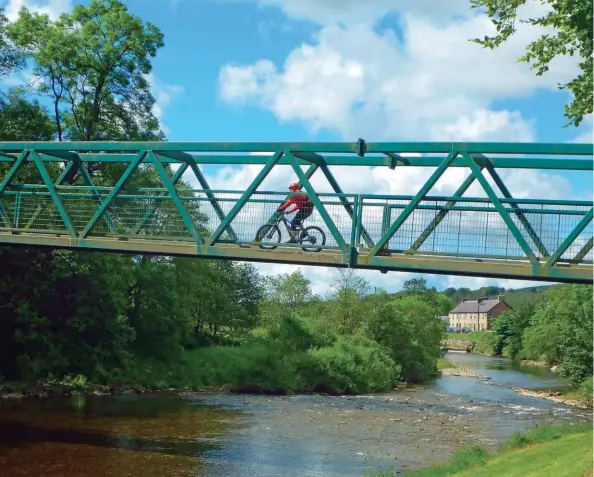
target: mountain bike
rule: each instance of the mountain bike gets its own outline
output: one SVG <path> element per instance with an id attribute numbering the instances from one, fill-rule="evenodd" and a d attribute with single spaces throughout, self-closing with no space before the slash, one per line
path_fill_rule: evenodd
<path id="1" fill-rule="evenodd" d="M 313 245 L 319 244 L 319 247 L 302 247 L 303 251 L 316 252 L 321 251 L 326 242 L 326 236 L 322 229 L 316 226 L 310 226 L 303 228 L 299 226 L 296 232 L 296 239 L 299 244 L 309 243 Z M 291 222 L 281 213 L 273 224 L 266 224 L 260 227 L 257 231 L 255 241 L 258 242 L 280 243 L 281 237 L 281 230 L 279 226 L 280 221 L 284 224 L 290 237 Z M 259 244 L 260 248 L 273 250 L 279 245 L 267 245 Z"/>

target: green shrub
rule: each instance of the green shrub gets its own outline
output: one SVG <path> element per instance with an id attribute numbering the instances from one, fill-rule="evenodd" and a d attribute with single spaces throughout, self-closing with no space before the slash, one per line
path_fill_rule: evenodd
<path id="1" fill-rule="evenodd" d="M 399 377 L 400 367 L 376 344 L 371 341 L 360 338 L 365 344 L 351 342 L 340 336 L 333 346 L 310 350 L 309 353 L 318 360 L 325 374 L 324 381 L 316 383 L 317 387 L 327 388 L 337 393 L 364 393 L 392 388 Z"/>

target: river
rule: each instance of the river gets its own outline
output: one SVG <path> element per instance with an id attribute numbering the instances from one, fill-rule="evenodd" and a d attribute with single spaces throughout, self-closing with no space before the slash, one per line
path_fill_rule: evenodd
<path id="1" fill-rule="evenodd" d="M 555 374 L 546 369 L 516 365 L 507 359 L 448 352 L 446 359 L 491 379 L 487 380 L 468 377 L 441 377 L 426 385 L 407 387 L 385 394 L 344 397 L 313 395 L 271 396 L 186 394 L 125 395 L 105 397 L 72 396 L 68 398 L 19 401 L 0 401 L 0 476 L 88 476 L 147 477 L 178 476 L 233 476 L 360 477 L 370 468 L 391 466 L 405 475 L 407 470 L 442 461 L 462 446 L 476 443 L 492 449 L 515 431 L 528 429 L 536 423 L 586 422 L 592 419 L 592 412 L 514 393 L 512 387 L 551 388 L 561 385 Z"/>

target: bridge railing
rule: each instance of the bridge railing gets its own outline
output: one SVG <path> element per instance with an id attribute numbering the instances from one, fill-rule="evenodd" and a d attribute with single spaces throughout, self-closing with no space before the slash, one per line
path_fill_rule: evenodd
<path id="1" fill-rule="evenodd" d="M 514 261 L 528 261 L 517 235 L 505 222 L 500 213 L 489 198 L 449 197 L 425 197 L 400 224 L 382 250 L 389 253 L 398 253 Z M 500 199 L 503 209 L 515 226 L 519 234 L 537 259 L 546 261 L 559 247 L 591 210 L 592 204 L 587 201 L 512 199 Z M 361 225 L 366 228 L 375 246 L 401 218 L 413 196 L 374 196 L 362 195 L 361 200 Z M 594 225 L 591 221 L 561 256 L 559 262 L 591 264 L 593 256 L 591 245 Z M 364 246 L 364 241 L 357 241 Z"/>
<path id="2" fill-rule="evenodd" d="M 185 220 L 171 197 L 164 188 L 148 188 L 122 192 L 115 197 L 103 216 L 89 228 L 100 203 L 104 202 L 113 188 L 109 187 L 68 186 L 58 188 L 58 196 L 66 211 L 76 235 L 81 238 L 100 236 L 132 239 L 136 237 L 145 239 L 193 241 L 191 226 L 195 227 L 204 242 L 216 231 L 235 204 L 236 205 L 244 191 L 187 189 L 181 189 L 177 191 L 190 220 Z M 4 191 L 3 202 L 8 221 L 0 221 L 0 230 L 22 233 L 67 234 L 68 230 L 47 188 L 41 185 L 27 185 L 15 190 Z M 215 243 L 252 244 L 261 225 L 273 222 L 279 206 L 286 201 L 287 192 L 263 191 L 252 194 Z M 317 196 L 330 217 L 330 224 L 326 222 L 315 207 L 311 216 L 305 221 L 304 226 L 317 225 L 326 232 L 326 243 L 323 249 L 339 249 L 341 241 L 351 247 L 355 228 L 355 221 L 348 212 L 345 205 L 355 211 L 357 206 L 357 195 L 321 193 Z M 281 231 L 286 234 L 285 226 L 281 226 Z M 351 215 L 356 218 L 356 212 Z"/>
<path id="3" fill-rule="evenodd" d="M 322 249 L 349 251 L 355 248 L 362 253 L 382 254 L 391 253 L 514 261 L 528 261 L 526 253 L 521 244 L 522 239 L 539 261 L 547 261 L 591 210 L 592 204 L 587 201 L 512 199 L 500 199 L 503 209 L 515 226 L 518 233 L 514 233 L 490 199 L 478 197 L 425 197 L 406 215 L 414 196 L 390 196 L 358 194 L 318 193 L 319 200 L 330 220 L 325 220 L 316 207 L 303 226 L 315 225 L 323 229 L 326 235 L 326 242 Z M 241 197 L 244 191 L 183 189 L 177 191 L 187 216 L 183 216 L 165 188 L 148 188 L 122 191 L 113 201 L 102 217 L 89 227 L 101 203 L 107 199 L 112 187 L 58 186 L 57 191 L 77 237 L 114 237 L 132 240 L 136 238 L 171 241 L 196 241 L 192 228 L 196 230 L 202 243 L 206 243 Z M 0 220 L 0 230 L 16 233 L 68 234 L 68 230 L 47 188 L 42 185 L 27 185 L 7 190 L 2 198 L 7 220 Z M 260 226 L 274 221 L 278 207 L 286 200 L 287 192 L 259 191 L 252 195 L 212 245 L 223 244 L 252 245 Z M 559 262 L 587 265 L 593 261 L 592 242 L 594 223 L 590 222 L 560 256 Z M 381 247 L 377 248 L 384 237 L 389 237 Z M 288 239 L 285 229 L 281 226 L 282 235 Z"/>

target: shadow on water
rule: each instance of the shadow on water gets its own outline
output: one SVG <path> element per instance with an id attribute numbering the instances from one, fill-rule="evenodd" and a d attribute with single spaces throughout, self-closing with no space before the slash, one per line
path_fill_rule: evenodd
<path id="1" fill-rule="evenodd" d="M 116 476 L 126 475 L 147 477 L 169 475 L 202 475 L 206 467 L 203 456 L 216 451 L 221 447 L 222 439 L 235 425 L 233 421 L 239 413 L 219 409 L 210 405 L 193 403 L 178 396 L 159 395 L 103 397 L 74 396 L 67 398 L 32 400 L 24 402 L 12 401 L 0 401 L 0 475 L 34 475 L 74 477 L 79 475 Z"/>
<path id="2" fill-rule="evenodd" d="M 42 443 L 78 444 L 88 446 L 104 447 L 164 454 L 195 457 L 207 451 L 216 449 L 221 446 L 216 443 L 197 442 L 191 439 L 174 440 L 165 438 L 156 439 L 128 436 L 116 436 L 100 432 L 84 431 L 73 429 L 59 429 L 8 421 L 1 421 L 0 446 L 21 448 Z"/>

